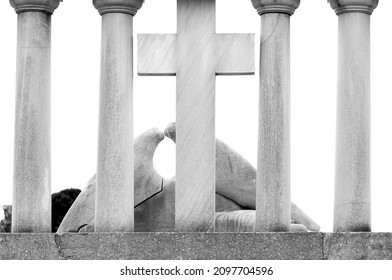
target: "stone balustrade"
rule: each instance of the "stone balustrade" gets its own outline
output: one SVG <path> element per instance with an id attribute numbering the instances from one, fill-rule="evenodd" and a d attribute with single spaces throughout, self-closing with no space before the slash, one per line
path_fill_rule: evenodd
<path id="1" fill-rule="evenodd" d="M 177 80 L 177 155 L 175 202 L 175 230 L 181 232 L 213 232 L 215 225 L 215 80 L 217 75 L 235 75 L 254 74 L 254 34 L 216 34 L 215 29 L 215 0 L 177 0 L 177 34 L 160 34 L 138 35 L 138 74 L 143 75 L 175 75 Z M 51 15 L 60 4 L 61 0 L 9 0 L 18 15 L 15 145 L 13 213 L 12 232 L 50 232 L 51 159 L 50 150 L 50 103 Z M 98 154 L 96 185 L 95 232 L 134 232 L 134 172 L 133 117 L 133 20 L 138 10 L 142 8 L 144 0 L 94 0 L 93 4 L 102 17 L 101 61 Z M 338 17 L 339 24 L 338 35 L 338 89 L 334 231 L 370 231 L 370 16 L 378 4 L 378 0 L 329 0 Z M 256 209 L 255 232 L 290 232 L 291 205 L 290 200 L 290 17 L 300 5 L 300 0 L 252 0 L 251 3 L 261 17 L 260 60 L 260 87 L 258 163 L 256 183 Z"/>

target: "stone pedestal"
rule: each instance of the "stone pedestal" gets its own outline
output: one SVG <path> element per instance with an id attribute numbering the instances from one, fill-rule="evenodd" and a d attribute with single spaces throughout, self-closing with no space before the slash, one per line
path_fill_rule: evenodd
<path id="1" fill-rule="evenodd" d="M 299 0 L 282 1 L 260 0 L 253 0 L 252 3 L 261 17 L 260 68 L 259 138 L 258 151 L 258 163 L 256 185 L 256 217 L 255 228 L 256 232 L 278 232 L 290 231 L 291 213 L 290 182 L 290 17 L 300 4 Z"/>
<path id="2" fill-rule="evenodd" d="M 11 0 L 10 3 L 18 15 L 16 98 L 15 141 L 14 166 L 13 207 L 12 232 L 51 232 L 51 166 L 50 121 L 51 41 L 51 15 L 59 5 L 60 0 Z"/>
<path id="3" fill-rule="evenodd" d="M 334 231 L 371 231 L 370 185 L 370 15 L 377 6 L 378 0 L 367 0 L 357 1 L 351 0 L 341 1 L 331 0 L 330 5 L 335 11 L 339 18 L 338 43 L 338 80 L 337 113 L 336 160 L 334 222 Z"/>
<path id="4" fill-rule="evenodd" d="M 95 232 L 130 232 L 134 230 L 134 178 L 133 121 L 133 17 L 143 4 L 143 0 L 94 0 L 93 4 L 102 16 L 101 63 L 99 125 L 96 204 L 95 225 Z"/>

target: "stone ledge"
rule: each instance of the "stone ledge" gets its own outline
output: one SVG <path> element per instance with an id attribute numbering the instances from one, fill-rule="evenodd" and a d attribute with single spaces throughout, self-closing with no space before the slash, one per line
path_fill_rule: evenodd
<path id="1" fill-rule="evenodd" d="M 179 259 L 306 259 L 321 258 L 322 254 L 321 248 L 322 242 L 322 236 L 318 234 L 294 234 L 290 233 L 282 234 L 220 233 L 150 233 L 120 234 L 63 235 L 59 239 L 59 245 L 61 249 L 61 257 L 68 259 Z"/>
<path id="2" fill-rule="evenodd" d="M 392 260 L 392 233 L 327 233 L 324 238 L 324 258 L 332 260 L 347 260 L 351 259 L 362 260 Z"/>
<path id="3" fill-rule="evenodd" d="M 6 234 L 0 233 L 0 260 L 32 260 L 49 259 L 54 260 L 59 259 L 58 249 L 54 238 L 54 234 Z"/>
<path id="4" fill-rule="evenodd" d="M 124 259 L 154 260 L 159 259 L 247 259 L 302 260 L 341 259 L 392 259 L 392 233 L 110 233 L 68 234 L 59 235 L 51 234 L 0 234 L 0 260 L 47 259 L 101 260 Z"/>

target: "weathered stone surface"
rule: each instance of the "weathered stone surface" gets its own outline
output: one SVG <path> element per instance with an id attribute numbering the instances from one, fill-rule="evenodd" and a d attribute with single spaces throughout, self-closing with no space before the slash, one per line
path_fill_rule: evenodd
<path id="1" fill-rule="evenodd" d="M 355 1 L 348 0 L 344 1 L 331 1 L 331 5 L 339 16 L 338 21 L 338 68 L 337 83 L 338 87 L 337 102 L 336 158 L 335 179 L 334 225 L 334 232 L 371 231 L 371 170 L 370 166 L 371 154 L 371 134 L 370 77 L 370 13 L 377 5 L 378 1 L 368 0 Z"/>
<path id="2" fill-rule="evenodd" d="M 18 16 L 17 56 L 16 79 L 16 95 L 14 168 L 13 193 L 12 232 L 51 232 L 51 154 L 50 131 L 50 89 L 51 75 L 50 71 L 51 65 L 51 16 L 43 12 L 21 12 Z M 54 4 L 59 1 L 32 1 L 37 2 L 42 2 L 44 6 L 49 7 L 48 2 Z M 17 1 L 26 4 L 30 1 Z M 20 7 L 16 4 L 15 8 Z"/>
<path id="3" fill-rule="evenodd" d="M 16 78 L 16 101 L 14 150 L 14 168 L 12 228 L 12 232 L 51 232 L 51 155 L 50 132 L 50 89 L 51 75 L 50 71 L 51 65 L 51 15 L 60 4 L 61 0 L 9 0 L 10 4 L 18 15 L 17 55 Z"/>
<path id="4" fill-rule="evenodd" d="M 260 232 L 271 232 L 290 231 L 291 210 L 290 167 L 290 16 L 300 4 L 300 0 L 252 0 L 253 5 L 261 16 L 260 51 L 260 73 L 258 140 L 257 172 L 256 187 L 256 210 L 255 231 Z"/>
<path id="5" fill-rule="evenodd" d="M 114 233 L 112 234 L 66 234 L 59 237 L 58 242 L 62 258 L 69 259 L 146 259 L 150 260 L 157 259 L 280 259 L 322 259 L 322 234 L 315 233 L 307 234 L 290 233 L 262 234 L 232 233 L 144 233 L 124 234 Z"/>
<path id="6" fill-rule="evenodd" d="M 154 259 L 253 259 L 330 260 L 354 260 L 358 259 L 381 260 L 392 260 L 392 233 L 90 233 L 88 234 L 65 234 L 61 235 L 47 234 L 0 234 L 0 260 L 45 259 L 143 259 L 147 260 Z"/>
<path id="7" fill-rule="evenodd" d="M 134 231 L 134 182 L 133 113 L 133 17 L 130 13 L 113 12 L 102 14 L 100 95 L 99 100 L 99 117 L 96 191 L 95 226 L 95 231 L 102 232 L 113 232 L 117 231 L 130 232 Z M 96 3 L 107 3 L 111 4 L 118 1 L 93 1 Z"/>
<path id="8" fill-rule="evenodd" d="M 324 240 L 324 249 L 325 259 L 336 260 L 392 260 L 392 233 L 326 233 Z"/>
<path id="9" fill-rule="evenodd" d="M 54 234 L 10 234 L 0 234 L 0 260 L 34 260 L 53 259 L 51 260 L 59 259 L 58 249 L 55 242 L 55 238 Z"/>

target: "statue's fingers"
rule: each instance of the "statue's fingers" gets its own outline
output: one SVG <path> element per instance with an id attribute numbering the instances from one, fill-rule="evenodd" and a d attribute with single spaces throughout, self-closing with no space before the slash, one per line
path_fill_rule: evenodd
<path id="1" fill-rule="evenodd" d="M 254 230 L 255 214 L 255 210 L 238 210 L 240 211 L 224 212 L 220 212 L 216 213 L 215 218 L 215 232 L 253 232 Z"/>
<path id="2" fill-rule="evenodd" d="M 314 221 L 302 210 L 294 203 L 292 201 L 291 206 L 291 215 L 292 221 L 293 219 L 296 224 L 302 224 L 310 231 L 320 232 L 320 226 Z"/>

